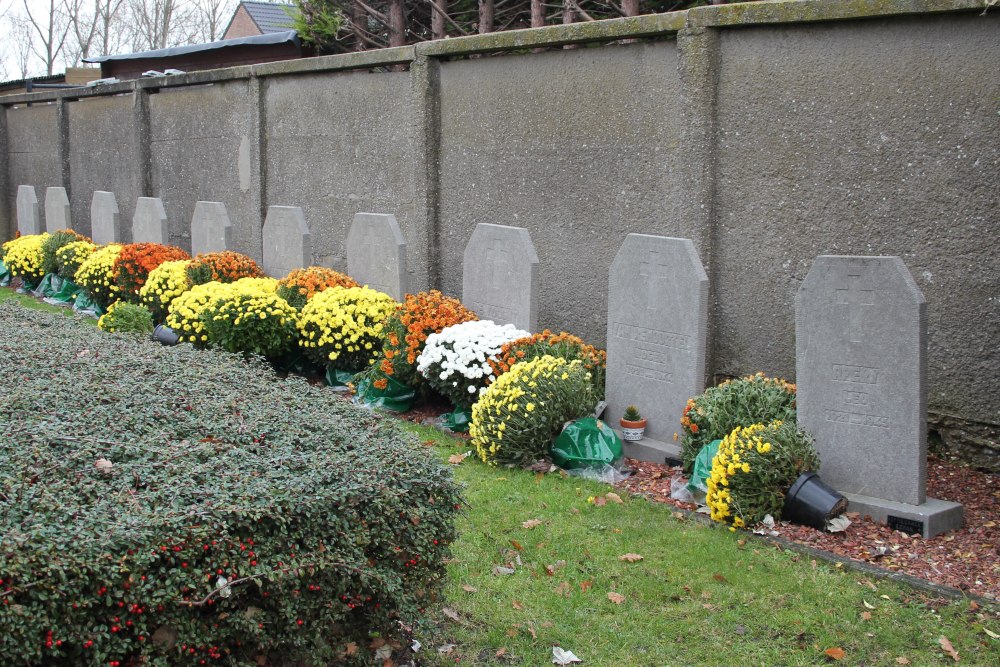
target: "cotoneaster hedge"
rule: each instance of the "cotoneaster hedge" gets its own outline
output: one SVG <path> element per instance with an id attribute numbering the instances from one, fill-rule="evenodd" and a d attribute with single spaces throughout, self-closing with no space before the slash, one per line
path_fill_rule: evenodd
<path id="1" fill-rule="evenodd" d="M 0 665 L 202 665 L 380 664 L 404 643 L 400 624 L 413 622 L 438 593 L 460 498 L 448 472 L 435 464 L 392 423 L 334 398 L 328 390 L 294 379 L 280 380 L 263 364 L 188 346 L 166 348 L 129 336 L 109 336 L 63 318 L 0 303 L 0 497 Z"/>

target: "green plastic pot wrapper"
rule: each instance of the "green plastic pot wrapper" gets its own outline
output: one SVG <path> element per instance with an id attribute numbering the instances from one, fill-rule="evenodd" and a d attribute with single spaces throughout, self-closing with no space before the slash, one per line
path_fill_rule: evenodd
<path id="1" fill-rule="evenodd" d="M 104 310 L 100 306 L 89 298 L 85 292 L 81 291 L 78 294 L 74 302 L 73 307 L 74 312 L 78 314 L 88 315 L 94 317 L 99 317 L 104 314 Z"/>
<path id="2" fill-rule="evenodd" d="M 34 296 L 45 298 L 50 297 L 57 293 L 62 286 L 63 279 L 56 274 L 49 273 L 44 276 L 36 287 L 32 292 Z"/>
<path id="3" fill-rule="evenodd" d="M 4 262 L 0 259 L 0 287 L 9 285 L 11 277 L 10 271 L 7 268 Z"/>
<path id="4" fill-rule="evenodd" d="M 551 452 L 554 464 L 568 470 L 599 467 L 615 464 L 623 458 L 623 447 L 621 439 L 606 423 L 591 416 L 576 420 L 568 424 L 552 445 Z"/>
<path id="5" fill-rule="evenodd" d="M 699 452 L 694 462 L 691 477 L 686 487 L 695 497 L 702 496 L 707 493 L 707 487 L 706 480 L 711 477 L 712 462 L 718 451 L 721 444 L 721 439 L 717 439 L 703 446 Z"/>
<path id="6" fill-rule="evenodd" d="M 72 305 L 81 291 L 81 288 L 73 281 L 60 278 L 61 284 L 58 290 L 45 299 L 46 302 L 55 305 Z"/>
<path id="7" fill-rule="evenodd" d="M 355 376 L 356 372 L 332 369 L 327 369 L 325 376 L 325 383 L 335 391 L 341 391 L 339 392 L 349 391 L 356 381 Z"/>
<path id="8" fill-rule="evenodd" d="M 440 415 L 439 420 L 440 426 L 453 432 L 464 433 L 468 431 L 471 420 L 471 411 L 457 406 L 453 411 Z"/>
<path id="9" fill-rule="evenodd" d="M 396 412 L 406 412 L 411 408 L 417 392 L 412 388 L 400 382 L 391 376 L 387 376 L 380 372 L 360 374 L 356 379 L 356 391 L 354 403 L 368 407 L 385 409 Z M 375 386 L 375 382 L 381 379 L 387 380 L 386 389 L 380 389 Z"/>

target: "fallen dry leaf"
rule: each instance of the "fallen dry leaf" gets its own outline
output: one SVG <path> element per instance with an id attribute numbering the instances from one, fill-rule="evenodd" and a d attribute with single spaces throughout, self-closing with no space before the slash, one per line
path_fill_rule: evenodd
<path id="1" fill-rule="evenodd" d="M 507 649 L 505 648 L 501 648 L 495 652 L 495 657 L 499 658 L 502 657 L 507 654 Z"/>
<path id="2" fill-rule="evenodd" d="M 613 492 L 609 492 L 605 496 L 608 500 L 617 504 L 623 504 L 622 498 L 617 494 Z"/>
<path id="3" fill-rule="evenodd" d="M 526 529 L 531 529 L 540 525 L 544 522 L 538 519 L 530 519 L 522 523 L 522 527 Z"/>
<path id="4" fill-rule="evenodd" d="M 461 619 L 458 613 L 453 609 L 446 607 L 442 609 L 442 613 L 447 617 L 452 620 L 457 622 L 461 622 Z"/>
<path id="5" fill-rule="evenodd" d="M 607 598 L 616 605 L 620 605 L 624 602 L 626 598 L 622 595 L 616 592 L 607 592 Z"/>
<path id="6" fill-rule="evenodd" d="M 467 592 L 472 593 L 476 592 L 479 590 L 477 588 L 467 584 L 462 586 L 463 590 Z"/>
<path id="7" fill-rule="evenodd" d="M 618 557 L 620 561 L 623 561 L 633 563 L 643 560 L 643 556 L 633 553 L 627 553 Z"/>
<path id="8" fill-rule="evenodd" d="M 727 582 L 726 578 L 721 574 L 719 573 L 714 573 L 713 575 L 713 579 L 718 582 L 723 583 Z"/>
<path id="9" fill-rule="evenodd" d="M 909 660 L 904 656 L 900 656 L 896 658 L 895 662 L 900 665 L 907 665 L 911 664 Z"/>
<path id="10" fill-rule="evenodd" d="M 958 652 L 956 651 L 948 638 L 944 636 L 941 636 L 938 641 L 941 647 L 955 662 L 959 662 L 960 658 Z"/>
<path id="11" fill-rule="evenodd" d="M 984 627 L 983 629 L 984 633 L 994 639 L 1000 640 L 1000 634 L 998 634 Z"/>
<path id="12" fill-rule="evenodd" d="M 519 601 L 515 599 L 516 600 L 512 600 L 512 607 L 515 609 L 519 610 L 523 610 L 524 608 L 524 604 Z"/>
<path id="13" fill-rule="evenodd" d="M 511 545 L 517 550 L 519 551 L 523 551 L 523 547 L 522 546 L 518 541 L 514 540 L 510 540 Z"/>
<path id="14" fill-rule="evenodd" d="M 586 592 L 590 589 L 592 585 L 592 581 L 590 580 L 586 580 L 579 583 L 582 592 Z"/>
<path id="15" fill-rule="evenodd" d="M 497 576 L 511 575 L 515 573 L 515 569 L 498 565 L 493 567 L 493 574 Z"/>
<path id="16" fill-rule="evenodd" d="M 865 621 L 871 620 L 872 616 L 871 612 L 867 611 L 861 613 L 861 619 Z"/>
<path id="17" fill-rule="evenodd" d="M 827 648 L 824 652 L 827 656 L 835 660 L 840 660 L 845 657 L 845 653 L 843 649 L 839 647 L 835 647 L 831 648 Z"/>
<path id="18" fill-rule="evenodd" d="M 863 600 L 863 604 L 865 608 L 871 610 L 875 609 L 875 606 L 869 603 L 865 600 Z"/>
<path id="19" fill-rule="evenodd" d="M 555 591 L 558 595 L 569 598 L 571 594 L 571 589 L 570 585 L 566 582 L 562 582 L 556 587 Z"/>
<path id="20" fill-rule="evenodd" d="M 454 454 L 448 457 L 448 461 L 450 464 L 457 465 L 461 464 L 471 453 L 471 451 L 461 454 Z"/>
<path id="21" fill-rule="evenodd" d="M 608 500 L 604 497 L 600 496 L 594 498 L 593 502 L 594 502 L 595 506 L 601 507 L 606 505 Z"/>
<path id="22" fill-rule="evenodd" d="M 355 642 L 351 642 L 345 645 L 345 653 L 347 656 L 351 656 L 355 655 L 358 651 L 358 646 Z"/>

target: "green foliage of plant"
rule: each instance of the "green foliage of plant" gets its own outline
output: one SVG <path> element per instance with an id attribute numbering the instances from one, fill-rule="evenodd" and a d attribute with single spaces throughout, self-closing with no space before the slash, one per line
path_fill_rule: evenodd
<path id="1" fill-rule="evenodd" d="M 55 251 L 57 271 L 59 276 L 66 280 L 75 281 L 75 274 L 83 262 L 96 250 L 97 246 L 89 241 L 85 240 L 81 240 L 64 244 Z"/>
<path id="2" fill-rule="evenodd" d="M 57 255 L 57 251 L 69 244 L 84 241 L 90 241 L 87 238 L 70 229 L 64 229 L 55 232 L 49 235 L 42 244 L 42 270 L 43 274 L 53 274 L 58 273 L 59 267 Z"/>
<path id="3" fill-rule="evenodd" d="M 4 386 L 4 409 L 0 417 L 0 590 L 1 664 L 34 667 L 57 665 L 165 665 L 374 664 L 373 635 L 399 647 L 401 624 L 411 625 L 439 593 L 453 532 L 453 516 L 461 500 L 449 473 L 396 425 L 296 379 L 279 380 L 267 366 L 220 352 L 146 345 L 79 326 L 70 319 L 5 304 L 0 307 L 0 378 L 18 378 Z"/>
<path id="4" fill-rule="evenodd" d="M 98 328 L 109 333 L 130 333 L 147 335 L 151 333 L 154 327 L 151 313 L 145 306 L 118 301 L 112 304 L 108 310 L 98 321 Z"/>
<path id="5" fill-rule="evenodd" d="M 639 421 L 643 418 L 637 407 L 633 405 L 628 405 L 625 410 L 622 417 L 623 420 L 633 422 Z"/>
<path id="6" fill-rule="evenodd" d="M 736 428 L 774 421 L 796 422 L 796 386 L 782 379 L 766 377 L 762 372 L 742 378 L 728 380 L 687 401 L 681 421 L 682 433 L 681 445 L 683 466 L 686 472 L 690 473 L 695 459 L 703 446 L 714 440 L 723 438 Z"/>
<path id="7" fill-rule="evenodd" d="M 767 425 L 759 424 L 736 428 L 724 438 L 713 461 L 710 479 L 706 480 L 708 491 L 706 500 L 713 520 L 731 524 L 733 528 L 752 527 L 769 514 L 776 519 L 780 518 L 786 492 L 802 472 L 819 470 L 820 461 L 812 437 L 797 428 L 794 422 L 775 421 Z"/>
<path id="8" fill-rule="evenodd" d="M 546 457 L 553 439 L 557 436 L 566 422 L 584 416 L 593 410 L 596 403 L 589 374 L 580 360 L 569 361 L 548 355 L 517 364 L 493 383 L 473 406 L 470 433 L 477 452 L 484 462 L 524 464 Z"/>
<path id="9" fill-rule="evenodd" d="M 296 343 L 298 333 L 296 327 L 298 311 L 278 296 L 257 284 L 235 283 L 232 290 L 214 301 L 199 313 L 209 345 L 235 353 L 256 354 L 271 358 L 277 357 Z"/>
<path id="10" fill-rule="evenodd" d="M 344 21 L 342 12 L 331 0 L 295 0 L 295 5 L 298 11 L 286 10 L 289 15 L 291 27 L 295 30 L 303 43 L 313 47 L 323 53 L 335 44 L 338 33 Z"/>

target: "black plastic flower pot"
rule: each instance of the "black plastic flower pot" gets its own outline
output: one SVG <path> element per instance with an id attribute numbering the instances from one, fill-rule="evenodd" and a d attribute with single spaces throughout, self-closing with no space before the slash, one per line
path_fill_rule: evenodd
<path id="1" fill-rule="evenodd" d="M 845 497 L 824 483 L 816 472 L 806 472 L 799 476 L 786 494 L 781 519 L 823 530 L 826 528 L 827 522 L 845 512 L 848 504 Z"/>
<path id="2" fill-rule="evenodd" d="M 155 327 L 151 337 L 153 341 L 159 342 L 163 345 L 168 346 L 176 345 L 180 342 L 179 335 L 166 325 L 160 324 Z"/>

